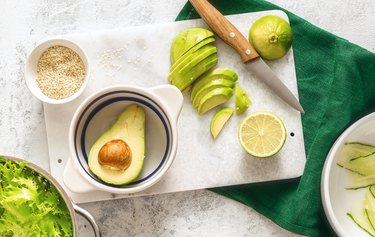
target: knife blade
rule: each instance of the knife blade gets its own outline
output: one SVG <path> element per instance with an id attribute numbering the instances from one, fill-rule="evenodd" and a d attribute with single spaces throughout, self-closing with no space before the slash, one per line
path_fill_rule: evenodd
<path id="1" fill-rule="evenodd" d="M 197 12 L 213 31 L 225 42 L 238 52 L 243 62 L 246 66 L 246 69 L 250 71 L 259 79 L 263 82 L 278 96 L 289 105 L 298 111 L 304 112 L 303 108 L 296 97 L 294 95 L 277 76 L 263 60 L 250 43 L 234 25 L 213 6 L 206 0 L 189 0 Z"/>

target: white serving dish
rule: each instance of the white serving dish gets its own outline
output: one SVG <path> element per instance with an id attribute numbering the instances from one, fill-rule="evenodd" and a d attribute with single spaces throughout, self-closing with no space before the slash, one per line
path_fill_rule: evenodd
<path id="1" fill-rule="evenodd" d="M 359 237 L 367 237 L 369 235 L 357 226 L 349 217 L 346 213 L 355 209 L 361 208 L 365 193 L 367 189 L 365 188 L 357 190 L 346 190 L 345 188 L 350 182 L 348 171 L 340 167 L 336 164 L 338 157 L 338 153 L 346 142 L 358 142 L 371 144 L 375 144 L 375 113 L 371 113 L 357 121 L 345 130 L 336 141 L 332 147 L 326 159 L 322 173 L 321 186 L 321 194 L 323 206 L 328 220 L 333 229 L 339 236 L 346 237 L 350 237 L 354 236 Z"/>

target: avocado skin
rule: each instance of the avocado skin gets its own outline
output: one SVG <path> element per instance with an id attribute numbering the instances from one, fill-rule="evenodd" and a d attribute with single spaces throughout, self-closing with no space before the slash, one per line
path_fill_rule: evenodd
<path id="1" fill-rule="evenodd" d="M 128 184 L 136 179 L 141 172 L 143 166 L 145 155 L 145 113 L 142 107 L 137 104 L 131 104 L 125 108 L 125 109 L 118 117 L 115 123 L 97 139 L 91 148 L 89 154 L 88 163 L 90 172 L 105 183 L 116 185 L 121 185 Z M 115 139 L 120 139 L 126 142 L 129 146 L 132 154 L 132 158 L 130 166 L 123 171 L 113 170 L 99 164 L 98 157 L 99 152 L 103 145 Z"/>

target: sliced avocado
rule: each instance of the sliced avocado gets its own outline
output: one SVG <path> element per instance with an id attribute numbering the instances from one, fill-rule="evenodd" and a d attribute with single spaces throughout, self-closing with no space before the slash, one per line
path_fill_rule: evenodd
<path id="1" fill-rule="evenodd" d="M 91 148 L 89 154 L 88 163 L 90 171 L 101 180 L 109 184 L 120 185 L 128 184 L 137 178 L 142 169 L 145 156 L 145 113 L 142 107 L 136 104 L 131 104 L 121 113 L 114 124 L 98 138 Z M 125 170 L 120 170 L 113 167 L 101 164 L 99 155 L 103 147 L 114 141 L 118 141 L 120 140 L 125 142 L 130 149 L 131 158 L 130 159 L 130 164 Z M 108 150 L 115 154 L 118 151 L 109 149 Z"/>
<path id="2" fill-rule="evenodd" d="M 190 91 L 192 87 L 192 85 L 189 85 L 189 86 L 182 90 L 181 92 L 184 96 L 185 95 L 190 92 Z"/>
<path id="3" fill-rule="evenodd" d="M 213 67 L 217 64 L 218 60 L 217 54 L 216 53 L 209 56 L 203 60 L 189 71 L 183 74 L 179 74 L 179 77 L 172 81 L 171 83 L 181 90 L 181 91 L 192 84 L 199 76 Z"/>
<path id="4" fill-rule="evenodd" d="M 171 66 L 170 71 L 173 71 L 176 66 L 180 64 L 180 62 L 184 61 L 185 59 L 195 52 L 199 50 L 204 46 L 211 43 L 211 45 L 215 45 L 212 43 L 216 40 L 215 39 L 214 37 L 208 37 L 200 42 L 194 46 L 184 54 L 177 60 L 173 62 L 171 62 Z"/>
<path id="5" fill-rule="evenodd" d="M 235 94 L 235 102 L 236 114 L 239 115 L 245 112 L 251 103 L 252 103 L 250 99 L 244 90 L 237 84 L 236 83 Z"/>
<path id="6" fill-rule="evenodd" d="M 191 28 L 193 29 L 188 29 L 181 32 L 175 37 L 172 43 L 170 52 L 170 56 L 171 62 L 175 62 L 176 61 L 184 54 L 195 45 L 201 41 L 205 39 L 214 35 L 212 32 L 206 29 L 202 28 Z"/>
<path id="7" fill-rule="evenodd" d="M 210 91 L 216 88 L 223 87 L 225 87 L 234 88 L 235 84 L 236 83 L 232 81 L 227 79 L 216 79 L 209 82 L 203 86 L 202 87 L 196 94 L 192 102 L 193 103 L 193 107 L 197 107 L 199 104 L 201 99 Z"/>
<path id="8" fill-rule="evenodd" d="M 234 82 L 238 80 L 238 76 L 237 73 L 229 69 L 223 68 L 217 68 L 213 70 L 206 73 L 201 77 L 194 82 L 191 94 L 191 99 L 193 100 L 197 92 L 205 85 L 210 81 L 217 79 L 226 79 L 234 81 Z"/>
<path id="9" fill-rule="evenodd" d="M 211 55 L 215 53 L 217 53 L 217 49 L 215 45 L 211 44 L 208 44 L 204 46 L 199 50 L 193 53 L 187 57 L 182 61 L 169 73 L 168 78 L 168 79 L 171 83 L 174 79 L 179 77 L 179 74 L 181 74 L 187 71 L 188 71 L 194 67 L 204 59 Z"/>
<path id="10" fill-rule="evenodd" d="M 212 135 L 215 140 L 216 138 L 226 123 L 232 115 L 234 110 L 228 107 L 225 107 L 216 112 L 211 122 L 210 129 Z"/>
<path id="11" fill-rule="evenodd" d="M 213 90 L 208 93 L 202 98 L 198 107 L 198 113 L 201 115 L 206 112 L 215 107 L 226 102 L 232 97 L 233 93 L 233 88 L 222 87 L 221 88 L 217 88 Z"/>

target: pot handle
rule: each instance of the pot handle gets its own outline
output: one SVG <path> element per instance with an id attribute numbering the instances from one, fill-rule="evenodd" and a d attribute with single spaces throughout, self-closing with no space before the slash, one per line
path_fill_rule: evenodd
<path id="1" fill-rule="evenodd" d="M 151 91 L 154 92 L 157 97 L 162 100 L 163 104 L 165 105 L 175 121 L 177 121 L 178 118 L 182 108 L 183 100 L 183 96 L 180 90 L 176 87 L 172 85 L 164 84 L 166 85 L 162 85 L 151 88 Z"/>
<path id="2" fill-rule="evenodd" d="M 98 226 L 95 220 L 91 214 L 87 211 L 84 209 L 73 203 L 73 207 L 76 213 L 80 215 L 86 219 L 90 224 L 94 231 L 95 237 L 101 237 L 101 234 Z"/>

